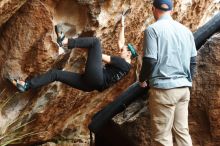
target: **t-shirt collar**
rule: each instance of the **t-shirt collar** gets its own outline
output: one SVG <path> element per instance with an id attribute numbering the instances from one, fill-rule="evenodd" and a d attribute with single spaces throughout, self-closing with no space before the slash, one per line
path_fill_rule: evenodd
<path id="1" fill-rule="evenodd" d="M 170 20 L 168 19 L 172 20 L 172 18 L 169 14 L 165 14 L 161 16 L 158 20 Z"/>

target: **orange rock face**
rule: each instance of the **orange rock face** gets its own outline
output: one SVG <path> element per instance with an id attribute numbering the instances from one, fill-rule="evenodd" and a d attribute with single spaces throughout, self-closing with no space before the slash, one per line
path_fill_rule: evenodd
<path id="1" fill-rule="evenodd" d="M 220 82 L 219 78 L 220 74 L 220 70 L 219 66 L 220 62 L 220 54 L 219 49 L 220 49 L 219 45 L 220 35 L 218 32 L 217 34 L 213 35 L 206 43 L 198 52 L 198 68 L 196 77 L 195 81 L 195 85 L 193 89 L 193 96 L 191 104 L 192 118 L 193 118 L 197 119 L 194 126 L 192 126 L 200 132 L 202 137 L 208 141 L 203 141 L 204 144 L 209 143 L 213 145 L 219 145 L 220 132 L 219 127 L 220 124 L 219 117 L 220 112 L 219 109 L 220 93 L 219 95 L 220 89 Z M 197 137 L 197 141 L 199 141 L 201 137 Z"/>
<path id="2" fill-rule="evenodd" d="M 0 136 L 12 132 L 17 128 L 20 130 L 13 135 L 0 140 L 0 144 L 10 139 L 27 134 L 17 143 L 26 144 L 30 144 L 57 139 L 61 141 L 70 140 L 65 143 L 83 144 L 89 144 L 89 132 L 87 127 L 90 122 L 92 116 L 103 107 L 112 101 L 124 90 L 137 79 L 136 72 L 139 71 L 142 47 L 143 30 L 154 21 L 151 11 L 151 2 L 147 0 L 117 1 L 119 0 L 96 0 L 92 1 L 86 0 L 31 0 L 27 1 L 7 0 L 0 1 L 0 71 L 1 75 L 0 82 L 0 91 L 2 91 L 0 99 L 0 111 Z M 17 90 L 4 78 L 8 75 L 12 77 L 25 79 L 30 76 L 35 76 L 53 68 L 57 68 L 77 72 L 83 72 L 86 59 L 86 51 L 79 49 L 74 49 L 70 53 L 63 55 L 59 55 L 59 48 L 56 42 L 56 38 L 54 30 L 54 24 L 62 23 L 64 27 L 66 36 L 71 37 L 77 34 L 80 36 L 96 36 L 100 38 L 103 46 L 103 53 L 118 55 L 117 44 L 118 36 L 120 28 L 120 18 L 122 11 L 130 8 L 131 12 L 126 16 L 125 23 L 125 29 L 126 43 L 132 43 L 137 49 L 140 55 L 138 59 L 133 61 L 133 66 L 131 71 L 125 78 L 115 85 L 101 93 L 96 91 L 90 93 L 80 91 L 58 82 L 53 83 L 35 90 L 24 93 L 16 93 Z M 219 138 L 218 108 L 217 104 L 219 93 L 211 90 L 214 86 L 219 91 L 215 77 L 220 72 L 215 72 L 217 65 L 210 64 L 205 68 L 201 74 L 203 76 L 197 76 L 198 80 L 195 87 L 192 101 L 192 114 L 197 106 L 196 101 L 201 98 L 205 101 L 203 110 L 207 111 L 209 117 L 205 118 L 210 122 L 211 130 L 206 132 L 210 132 L 215 139 Z M 194 31 L 219 9 L 219 4 L 211 0 L 189 1 L 184 1 L 174 0 L 174 18 L 183 23 Z M 143 134 L 142 139 L 137 140 L 137 145 L 143 145 L 149 143 L 150 136 L 139 132 L 138 128 L 144 131 L 146 121 L 142 123 L 148 116 L 137 118 L 137 127 L 127 124 L 124 127 L 128 129 L 133 126 L 137 137 Z M 210 126 L 197 123 L 192 116 L 192 123 L 202 127 Z M 219 59 L 219 54 L 210 54 L 215 60 Z M 214 70 L 205 73 L 205 69 L 209 71 L 209 65 Z M 195 143 L 200 140 L 197 136 L 194 139 Z M 212 85 L 212 86 L 205 85 L 206 81 Z M 205 62 L 210 60 L 203 60 L 199 62 Z M 215 41 L 210 45 L 215 46 Z M 206 93 L 212 98 L 207 98 Z M 209 74 L 215 74 L 209 78 Z M 195 130 L 195 134 L 200 133 Z M 201 57 L 203 53 L 201 50 Z"/>
<path id="3" fill-rule="evenodd" d="M 0 26 L 4 23 L 15 13 L 16 13 L 16 11 L 28 0 L 2 0 L 0 3 Z"/>

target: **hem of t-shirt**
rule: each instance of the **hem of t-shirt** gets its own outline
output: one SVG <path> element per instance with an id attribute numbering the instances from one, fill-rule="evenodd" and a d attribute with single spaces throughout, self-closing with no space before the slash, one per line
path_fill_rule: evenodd
<path id="1" fill-rule="evenodd" d="M 197 56 L 197 52 L 196 54 L 194 54 L 190 57 L 196 57 Z"/>
<path id="2" fill-rule="evenodd" d="M 158 58 L 152 55 L 144 55 L 144 57 L 156 59 Z"/>
<path id="3" fill-rule="evenodd" d="M 148 81 L 150 82 L 150 86 L 152 87 L 164 89 L 168 89 L 182 87 L 192 87 L 192 82 L 191 82 L 185 78 L 180 78 L 176 79 L 159 79 L 152 81 Z"/>

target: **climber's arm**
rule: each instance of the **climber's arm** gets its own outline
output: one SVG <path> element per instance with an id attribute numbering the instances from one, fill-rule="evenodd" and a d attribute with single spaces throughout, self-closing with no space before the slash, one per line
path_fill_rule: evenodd
<path id="1" fill-rule="evenodd" d="M 118 45 L 119 49 L 121 50 L 125 44 L 125 40 L 124 29 L 125 25 L 124 24 L 124 19 L 125 19 L 123 15 L 122 14 L 121 23 L 121 29 L 119 34 Z"/>
<path id="2" fill-rule="evenodd" d="M 106 54 L 102 54 L 102 60 L 106 63 L 110 63 L 111 59 L 111 57 L 110 56 Z"/>

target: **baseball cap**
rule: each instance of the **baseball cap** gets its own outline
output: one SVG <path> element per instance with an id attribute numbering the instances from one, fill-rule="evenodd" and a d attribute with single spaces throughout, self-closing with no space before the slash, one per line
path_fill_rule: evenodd
<path id="1" fill-rule="evenodd" d="M 153 5 L 155 8 L 165 11 L 169 11 L 172 10 L 173 4 L 172 5 L 172 0 L 154 0 Z M 166 7 L 162 4 L 165 4 L 169 7 Z"/>

